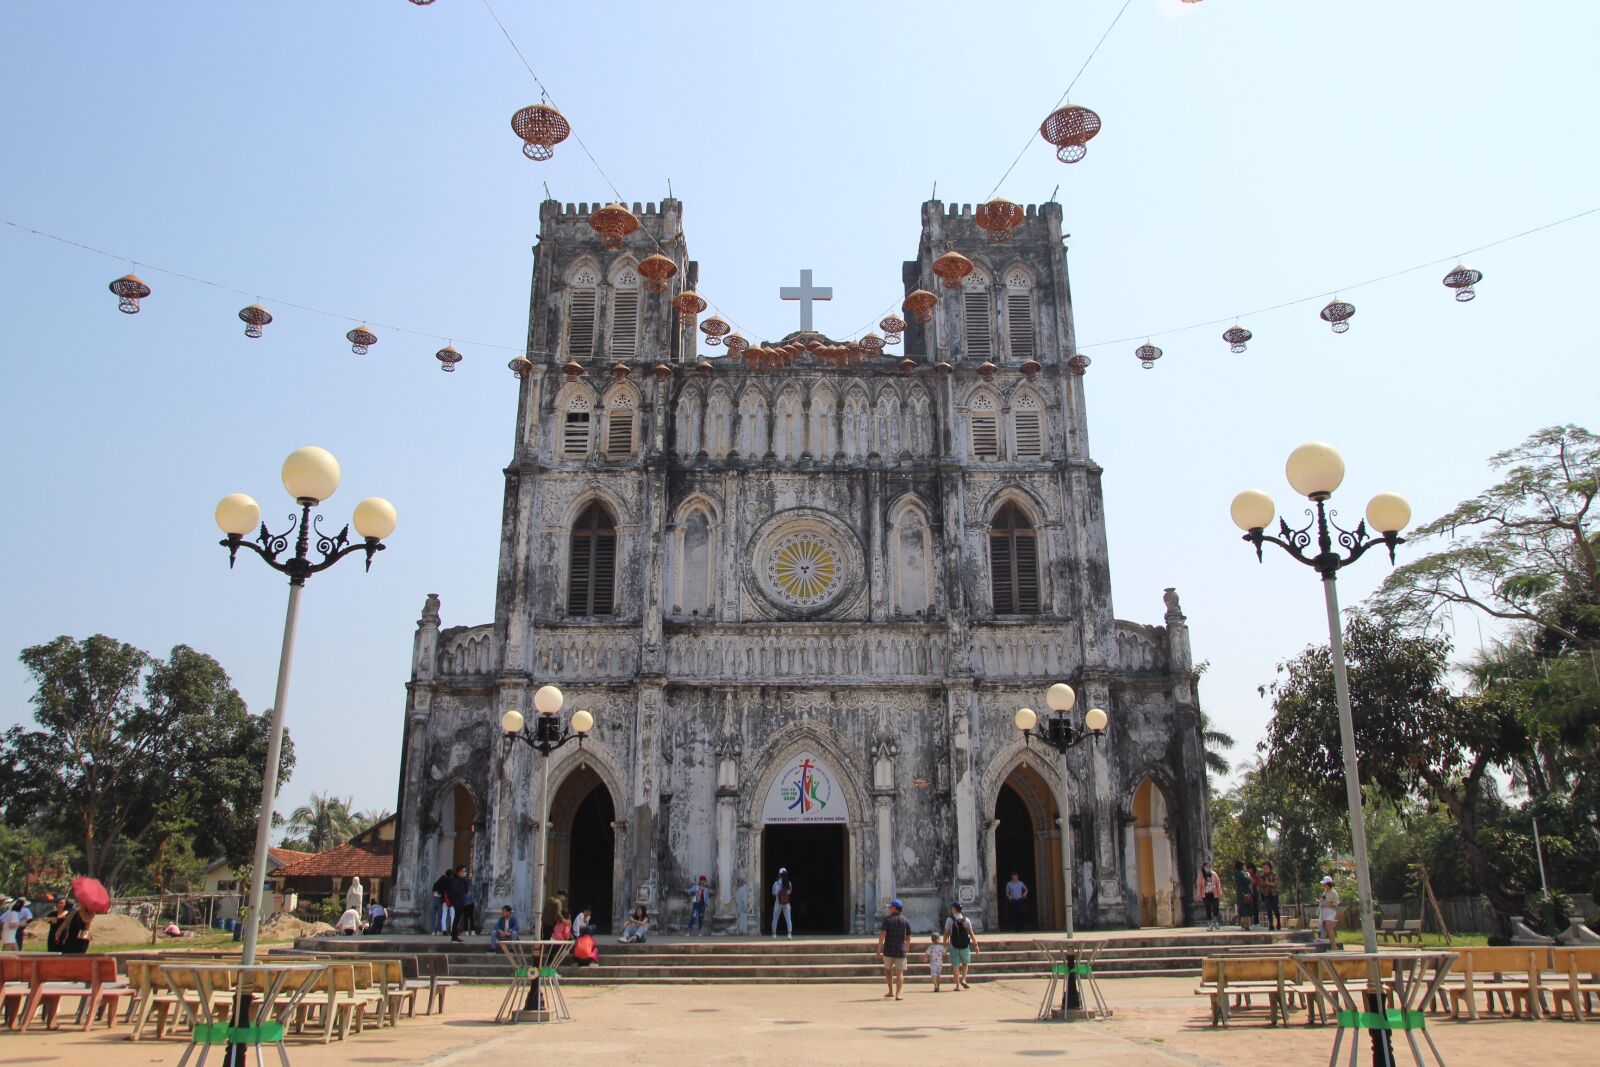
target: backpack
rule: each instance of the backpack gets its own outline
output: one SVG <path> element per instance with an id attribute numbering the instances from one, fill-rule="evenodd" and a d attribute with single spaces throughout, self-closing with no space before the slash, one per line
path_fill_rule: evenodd
<path id="1" fill-rule="evenodd" d="M 790 884 L 786 881 L 781 883 L 778 894 L 778 903 L 784 905 L 790 904 Z"/>
<path id="2" fill-rule="evenodd" d="M 597 945 L 592 935 L 585 933 L 577 938 L 572 951 L 573 958 L 577 960 L 584 960 L 597 961 Z"/>
<path id="3" fill-rule="evenodd" d="M 971 946 L 972 937 L 970 923 L 965 916 L 951 918 L 952 928 L 950 938 L 950 946 L 954 948 L 965 949 Z"/>

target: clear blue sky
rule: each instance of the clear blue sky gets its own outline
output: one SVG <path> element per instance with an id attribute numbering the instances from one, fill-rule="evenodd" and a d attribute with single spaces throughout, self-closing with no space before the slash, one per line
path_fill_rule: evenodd
<path id="1" fill-rule="evenodd" d="M 328 789 L 367 807 L 392 807 L 413 627 L 426 592 L 441 593 L 447 626 L 491 619 L 502 488 L 517 394 L 503 353 L 462 342 L 521 343 L 541 181 L 564 202 L 610 199 L 606 185 L 573 141 L 543 165 L 523 159 L 507 120 L 539 95 L 480 2 L 11 3 L 2 14 L 0 216 L 258 293 L 278 317 L 261 341 L 246 340 L 236 314 L 246 299 L 140 268 L 155 291 L 138 317 L 119 315 L 105 285 L 128 265 L 0 227 L 0 318 L 8 348 L 0 406 L 7 506 L 0 533 L 10 608 L 0 620 L 0 725 L 27 718 L 31 687 L 15 653 L 59 634 L 108 633 L 160 654 L 183 641 L 219 657 L 254 710 L 271 703 L 285 584 L 251 558 L 228 571 L 210 510 L 226 491 L 252 492 L 272 519 L 289 513 L 276 470 L 291 448 L 319 443 L 343 461 L 346 481 L 327 509 L 338 522 L 366 494 L 392 498 L 401 526 L 369 575 L 351 562 L 313 580 L 305 599 L 289 717 L 300 762 L 280 811 Z M 1591 106 L 1600 6 L 1572 4 L 1135 0 L 1072 96 L 1106 123 L 1082 164 L 1064 167 L 1036 137 L 1001 192 L 1029 204 L 1058 192 L 1066 214 L 1079 338 L 1086 345 L 1272 305 L 1469 248 L 1599 204 Z M 914 254 L 922 200 L 982 201 L 1079 66 L 1121 0 L 977 7 L 954 3 L 538 4 L 501 0 L 500 13 L 559 104 L 630 202 L 679 195 L 704 292 L 751 335 L 773 339 L 795 328 L 796 309 L 775 296 L 807 266 L 836 296 L 818 309 L 818 329 L 844 337 L 898 299 L 901 261 Z M 1126 344 L 1089 349 L 1090 444 L 1103 467 L 1117 614 L 1156 623 L 1164 586 L 1177 586 L 1191 621 L 1207 710 L 1249 748 L 1269 714 L 1255 690 L 1279 660 L 1326 636 L 1315 577 L 1281 557 L 1259 566 L 1227 520 L 1234 491 L 1257 485 L 1290 506 L 1282 459 L 1302 439 L 1332 440 L 1348 458 L 1344 513 L 1353 520 L 1373 491 L 1399 490 L 1429 519 L 1486 483 L 1485 456 L 1552 422 L 1596 422 L 1592 263 L 1600 215 L 1472 257 L 1486 275 L 1476 303 L 1457 306 L 1438 280 L 1448 265 L 1346 293 L 1360 311 L 1342 338 L 1315 317 L 1323 300 L 1244 320 L 1258 337 L 1244 356 L 1230 356 L 1215 327 L 1159 339 L 1167 358 L 1143 372 Z M 363 359 L 342 338 L 354 323 L 283 309 L 272 297 L 454 337 L 467 359 L 450 377 L 431 358 L 440 341 L 386 331 Z M 1373 555 L 1347 577 L 1347 603 L 1371 591 L 1388 567 Z"/>

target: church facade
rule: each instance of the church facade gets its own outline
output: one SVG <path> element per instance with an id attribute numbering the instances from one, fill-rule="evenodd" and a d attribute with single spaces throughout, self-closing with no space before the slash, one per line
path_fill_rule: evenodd
<path id="1" fill-rule="evenodd" d="M 809 332 L 788 336 L 785 366 L 700 357 L 694 323 L 680 321 L 670 297 L 695 284 L 678 200 L 633 211 L 679 269 L 667 294 L 649 293 L 637 264 L 656 247 L 640 233 L 608 252 L 589 225 L 589 205 L 542 204 L 530 303 L 528 356 L 505 487 L 495 620 L 447 628 L 438 596 L 428 596 L 417 630 L 405 712 L 393 922 L 426 923 L 431 884 L 445 866 L 468 863 L 485 911 L 509 902 L 526 921 L 540 880 L 610 926 L 641 901 L 669 928 L 683 926 L 694 880 L 709 876 L 713 930 L 770 931 L 769 883 L 787 867 L 801 933 L 869 932 L 893 896 L 923 930 L 957 900 L 981 926 L 996 926 L 1011 871 L 1030 886 L 1027 921 L 1049 930 L 1066 922 L 1069 887 L 1077 927 L 1180 924 L 1209 834 L 1196 686 L 1185 619 L 1172 589 L 1154 626 L 1114 618 L 1098 465 L 1090 457 L 1059 204 L 1030 207 L 1010 242 L 994 243 L 975 225 L 971 207 L 924 203 L 917 258 L 903 265 L 903 288 L 938 294 L 929 323 L 910 323 L 903 357 L 839 358 L 839 344 Z M 532 692 L 548 683 L 596 719 L 590 735 L 549 755 L 550 796 L 541 795 L 541 755 L 500 735 L 500 714 L 513 707 L 532 717 Z M 1060 753 L 1012 723 L 1022 706 L 1046 718 L 1045 689 L 1062 680 L 1077 690 L 1076 723 L 1091 706 L 1110 714 L 1106 734 Z M 930 264 L 953 248 L 976 264 L 959 289 L 941 288 Z M 546 863 L 536 863 L 540 818 L 549 817 Z"/>

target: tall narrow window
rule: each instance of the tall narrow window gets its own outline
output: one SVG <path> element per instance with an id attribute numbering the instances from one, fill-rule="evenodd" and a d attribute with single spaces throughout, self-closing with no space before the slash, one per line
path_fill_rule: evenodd
<path id="1" fill-rule="evenodd" d="M 966 288 L 963 293 L 964 345 L 964 358 L 976 360 L 989 360 L 993 354 L 992 327 L 989 308 L 989 293 L 987 288 Z"/>
<path id="2" fill-rule="evenodd" d="M 970 400 L 968 418 L 970 432 L 971 454 L 976 459 L 996 459 L 1000 457 L 999 406 L 993 396 L 986 392 L 980 392 Z"/>
<path id="3" fill-rule="evenodd" d="M 1024 391 L 1016 396 L 1013 402 L 1014 455 L 1020 459 L 1040 459 L 1044 453 L 1042 406 L 1032 392 Z"/>
<path id="4" fill-rule="evenodd" d="M 1026 271 L 1019 267 L 1008 272 L 1005 279 L 1005 321 L 1007 337 L 1011 359 L 1019 361 L 1035 358 L 1036 346 L 1032 302 L 1032 280 Z"/>
<path id="5" fill-rule="evenodd" d="M 580 617 L 610 615 L 614 613 L 614 599 L 616 556 L 616 534 L 614 521 L 604 507 L 593 502 L 581 513 L 572 530 L 570 546 L 567 615 Z"/>
<path id="6" fill-rule="evenodd" d="M 607 457 L 616 458 L 627 457 L 633 454 L 634 412 L 631 408 L 613 408 L 608 412 L 606 446 Z"/>
<path id="7" fill-rule="evenodd" d="M 561 454 L 568 458 L 581 458 L 589 455 L 591 447 L 591 399 L 587 396 L 580 394 L 570 396 L 560 410 L 562 421 L 560 448 Z"/>
<path id="8" fill-rule="evenodd" d="M 610 325 L 608 333 L 608 350 L 613 357 L 632 357 L 637 354 L 639 338 L 640 282 L 636 272 L 629 266 L 615 273 L 611 283 L 610 308 Z"/>
<path id="9" fill-rule="evenodd" d="M 1040 610 L 1037 543 L 1035 531 L 1026 517 L 1014 503 L 1008 503 L 995 515 L 990 534 L 990 568 L 993 608 L 996 615 L 1038 614 Z"/>
<path id="10" fill-rule="evenodd" d="M 595 343 L 598 273 L 594 268 L 586 264 L 580 266 L 568 279 L 568 297 L 566 351 L 570 359 L 588 359 L 593 353 Z"/>

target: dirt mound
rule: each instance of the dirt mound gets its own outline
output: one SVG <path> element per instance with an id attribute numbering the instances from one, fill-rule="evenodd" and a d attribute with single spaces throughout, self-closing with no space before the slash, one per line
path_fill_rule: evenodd
<path id="1" fill-rule="evenodd" d="M 151 930 L 131 916 L 120 914 L 96 915 L 91 930 L 93 942 L 99 945 L 121 945 L 146 944 L 151 941 Z M 38 919 L 28 925 L 27 930 L 28 939 L 42 945 L 48 936 L 49 928 L 48 920 Z"/>
<path id="2" fill-rule="evenodd" d="M 276 913 L 263 923 L 260 930 L 260 939 L 264 941 L 286 941 L 300 938 L 320 936 L 333 932 L 334 928 L 329 924 L 322 922 L 305 922 L 288 913 Z"/>

